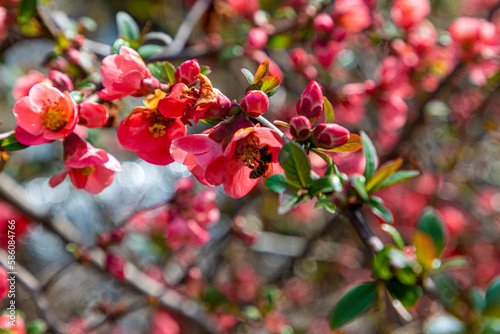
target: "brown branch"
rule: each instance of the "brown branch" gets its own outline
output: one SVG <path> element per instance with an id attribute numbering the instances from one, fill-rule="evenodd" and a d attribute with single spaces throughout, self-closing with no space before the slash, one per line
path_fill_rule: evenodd
<path id="1" fill-rule="evenodd" d="M 196 324 L 201 328 L 209 333 L 218 333 L 217 328 L 213 319 L 198 305 L 193 301 L 185 297 L 174 290 L 166 287 L 145 274 L 128 261 L 125 266 L 125 279 L 122 283 L 127 287 L 131 288 L 140 294 L 156 298 L 161 306 L 173 311 Z M 80 246 L 83 245 L 82 238 L 78 230 L 74 228 L 73 224 L 64 218 L 55 217 L 48 213 L 43 213 L 38 211 L 27 203 L 24 189 L 13 180 L 5 174 L 1 172 L 0 177 L 0 199 L 4 200 L 15 207 L 29 218 L 40 223 L 47 229 L 57 235 L 66 243 L 73 243 Z M 88 250 L 87 256 L 90 264 L 99 271 L 107 274 L 107 267 L 105 262 L 106 254 L 102 249 L 98 248 Z"/>
<path id="2" fill-rule="evenodd" d="M 45 321 L 48 327 L 49 331 L 55 334 L 63 334 L 63 332 L 59 329 L 60 325 L 54 315 L 49 302 L 46 298 L 41 289 L 42 285 L 31 273 L 19 264 L 15 263 L 15 271 L 16 283 L 19 282 L 24 286 L 31 296 L 35 304 L 38 313 L 41 319 Z M 8 253 L 4 250 L 0 248 L 0 264 L 7 268 L 8 260 Z"/>

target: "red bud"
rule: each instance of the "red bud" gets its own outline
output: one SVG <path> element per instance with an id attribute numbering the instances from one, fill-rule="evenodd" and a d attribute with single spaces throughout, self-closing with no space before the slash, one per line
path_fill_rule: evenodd
<path id="1" fill-rule="evenodd" d="M 263 114 L 268 110 L 269 106 L 269 99 L 267 95 L 262 91 L 258 90 L 254 90 L 246 93 L 244 98 L 241 101 L 240 105 L 245 114 L 251 117 L 257 117 Z"/>
<path id="2" fill-rule="evenodd" d="M 312 131 L 312 127 L 311 123 L 307 117 L 303 116 L 299 116 L 292 118 L 290 122 L 290 130 L 293 137 L 298 140 L 305 140 L 310 137 L 311 131 Z"/>
<path id="3" fill-rule="evenodd" d="M 313 140 L 314 144 L 321 148 L 330 149 L 344 145 L 348 141 L 350 137 L 350 132 L 345 128 L 337 124 L 329 123 L 321 123 L 316 126 L 313 132 Z"/>

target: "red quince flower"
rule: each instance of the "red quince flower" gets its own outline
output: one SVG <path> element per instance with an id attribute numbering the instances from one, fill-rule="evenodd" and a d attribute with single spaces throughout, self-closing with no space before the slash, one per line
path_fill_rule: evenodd
<path id="1" fill-rule="evenodd" d="M 283 172 L 278 161 L 279 152 L 283 144 L 283 140 L 274 132 L 267 128 L 261 128 L 259 124 L 255 125 L 241 114 L 234 126 L 230 136 L 226 136 L 228 121 L 217 129 L 209 133 L 205 133 L 196 137 L 188 136 L 173 142 L 174 148 L 172 152 L 174 159 L 186 165 L 200 182 L 210 186 L 224 184 L 224 189 L 228 195 L 234 198 L 240 198 L 247 194 L 257 183 L 262 176 L 267 177 L 273 174 Z M 223 153 L 219 154 L 222 148 Z M 185 151 L 183 153 L 176 150 Z"/>
<path id="2" fill-rule="evenodd" d="M 7 297 L 9 289 L 9 282 L 6 280 L 10 277 L 9 276 L 6 269 L 2 266 L 0 266 L 0 302 L 1 302 L 3 298 Z"/>
<path id="3" fill-rule="evenodd" d="M 96 102 L 92 102 L 84 101 L 78 105 L 78 117 L 79 119 L 78 124 L 83 125 L 89 128 L 100 127 L 106 125 L 109 119 L 109 115 L 107 110 L 105 106 Z"/>
<path id="4" fill-rule="evenodd" d="M 69 175 L 71 181 L 77 189 L 82 189 L 89 193 L 96 194 L 100 192 L 112 183 L 115 172 L 121 170 L 121 166 L 118 160 L 108 153 L 101 149 L 97 149 L 73 133 L 65 139 L 64 143 L 65 171 L 54 175 L 49 181 L 50 186 L 54 187 L 58 185 Z"/>
<path id="5" fill-rule="evenodd" d="M 12 320 L 10 316 L 11 315 L 5 314 L 0 316 L 0 328 L 3 329 L 7 330 L 8 333 L 15 334 L 26 334 L 27 332 L 25 328 L 25 324 L 24 320 L 21 316 L 17 315 L 15 315 L 15 323 L 12 327 Z"/>
<path id="6" fill-rule="evenodd" d="M 77 121 L 77 113 L 76 106 L 74 102 L 67 91 L 63 93 L 59 90 L 44 83 L 40 83 L 33 86 L 30 90 L 28 96 L 22 98 L 14 105 L 13 112 L 16 120 L 17 126 L 15 130 L 15 136 L 20 142 L 26 145 L 40 145 L 58 139 L 66 137 L 73 132 Z"/>
<path id="7" fill-rule="evenodd" d="M 47 78 L 44 74 L 40 72 L 35 70 L 31 70 L 28 74 L 22 76 L 16 79 L 12 91 L 12 95 L 15 100 L 19 100 L 23 97 L 28 96 L 29 91 L 35 84 L 43 82 L 47 80 Z"/>
<path id="8" fill-rule="evenodd" d="M 111 100 L 123 98 L 130 95 L 136 97 L 144 96 L 154 89 L 159 88 L 160 82 L 153 76 L 141 57 L 136 51 L 126 46 L 121 46 L 119 54 L 107 56 L 103 60 L 103 65 L 100 70 L 102 74 L 102 83 L 105 88 L 98 93 L 99 97 L 106 100 Z"/>
<path id="9" fill-rule="evenodd" d="M 120 142 L 126 149 L 137 153 L 138 157 L 150 163 L 158 165 L 167 165 L 174 161 L 170 155 L 170 148 L 172 140 L 182 137 L 186 135 L 186 127 L 180 119 L 174 118 L 168 118 L 161 114 L 157 107 L 159 102 L 166 94 L 160 90 L 156 90 L 154 95 L 149 95 L 144 101 L 145 107 L 136 107 L 119 125 L 117 131 L 117 135 Z"/>

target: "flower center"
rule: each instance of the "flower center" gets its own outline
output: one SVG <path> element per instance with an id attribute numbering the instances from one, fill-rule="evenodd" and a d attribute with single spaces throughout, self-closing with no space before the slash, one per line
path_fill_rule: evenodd
<path id="1" fill-rule="evenodd" d="M 146 118 L 150 125 L 148 129 L 153 135 L 156 138 L 163 136 L 167 133 L 168 128 L 172 125 L 173 121 L 173 119 L 167 118 L 162 115 L 159 111 L 155 110 L 150 113 L 146 116 Z"/>
<path id="2" fill-rule="evenodd" d="M 96 167 L 94 166 L 90 166 L 88 167 L 81 168 L 79 169 L 75 169 L 75 171 L 83 175 L 89 176 L 90 175 L 95 171 Z"/>
<path id="3" fill-rule="evenodd" d="M 259 139 L 253 135 L 250 135 L 238 141 L 236 145 L 235 156 L 237 158 L 241 158 L 242 160 L 248 168 L 252 169 L 250 176 L 251 179 L 255 179 L 260 177 L 267 173 L 270 167 L 270 164 L 272 160 L 272 155 L 268 145 L 261 145 Z"/>
<path id="4" fill-rule="evenodd" d="M 41 121 L 45 128 L 56 132 L 64 128 L 68 122 L 66 118 L 66 112 L 58 105 L 53 105 L 46 107 L 45 111 L 41 115 Z"/>

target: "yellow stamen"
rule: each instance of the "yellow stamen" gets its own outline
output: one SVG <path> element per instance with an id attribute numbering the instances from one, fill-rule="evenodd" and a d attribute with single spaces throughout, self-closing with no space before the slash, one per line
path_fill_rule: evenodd
<path id="1" fill-rule="evenodd" d="M 51 105 L 46 108 L 44 112 L 42 112 L 41 117 L 41 121 L 45 128 L 56 132 L 64 128 L 68 122 L 66 118 L 66 112 L 62 108 L 57 105 Z"/>

